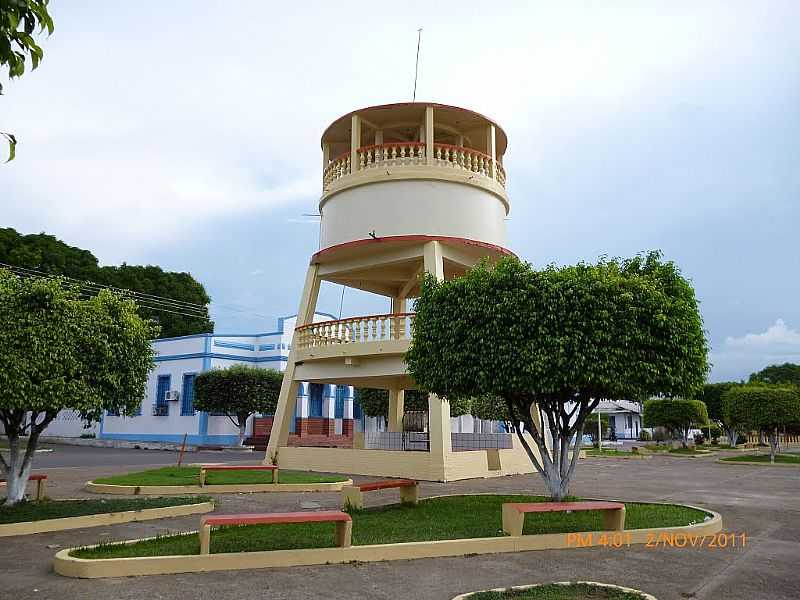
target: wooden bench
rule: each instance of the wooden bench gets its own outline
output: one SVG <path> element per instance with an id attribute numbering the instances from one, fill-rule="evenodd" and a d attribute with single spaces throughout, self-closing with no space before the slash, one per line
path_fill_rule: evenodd
<path id="1" fill-rule="evenodd" d="M 272 479 L 271 483 L 278 483 L 278 467 L 275 465 L 204 465 L 200 467 L 200 487 L 205 487 L 206 473 L 209 471 L 246 471 L 250 470 L 271 471 L 272 475 Z"/>
<path id="2" fill-rule="evenodd" d="M 502 519 L 503 531 L 512 536 L 521 536 L 523 531 L 524 519 L 526 513 L 553 512 L 568 512 L 598 510 L 603 512 L 604 529 L 610 531 L 623 531 L 625 519 L 625 505 L 619 502 L 597 501 L 588 501 L 586 502 L 559 502 L 537 503 L 503 503 L 502 508 Z"/>
<path id="3" fill-rule="evenodd" d="M 416 480 L 404 479 L 396 479 L 394 480 L 387 480 L 351 486 L 344 486 L 342 489 L 342 508 L 348 508 L 359 509 L 363 508 L 363 493 L 366 492 L 387 489 L 400 488 L 401 503 L 408 504 L 418 504 L 419 492 L 419 485 Z"/>
<path id="4" fill-rule="evenodd" d="M 31 474 L 29 477 L 29 481 L 37 481 L 36 496 L 36 500 L 39 501 L 43 500 L 45 497 L 47 474 Z M 6 479 L 0 479 L 0 483 L 6 483 Z"/>
<path id="5" fill-rule="evenodd" d="M 298 512 L 253 514 L 225 515 L 208 516 L 201 519 L 200 538 L 200 554 L 210 554 L 210 535 L 212 526 L 230 526 L 264 524 L 325 522 L 336 522 L 335 540 L 338 547 L 350 547 L 352 542 L 352 520 L 349 514 L 339 511 L 317 511 L 313 512 Z"/>

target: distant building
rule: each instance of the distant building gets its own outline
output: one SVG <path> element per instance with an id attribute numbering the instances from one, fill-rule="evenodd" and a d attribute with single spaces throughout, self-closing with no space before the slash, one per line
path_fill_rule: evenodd
<path id="1" fill-rule="evenodd" d="M 601 401 L 595 411 L 608 416 L 608 423 L 609 435 L 613 434 L 616 439 L 638 439 L 642 428 L 641 408 L 639 403 L 626 400 L 619 400 L 609 401 Z"/>

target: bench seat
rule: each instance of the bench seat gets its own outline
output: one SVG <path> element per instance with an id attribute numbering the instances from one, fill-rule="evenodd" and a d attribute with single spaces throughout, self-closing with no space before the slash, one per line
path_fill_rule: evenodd
<path id="1" fill-rule="evenodd" d="M 43 500 L 45 497 L 47 474 L 30 474 L 28 480 L 37 482 L 36 495 L 36 500 L 39 501 Z M 6 483 L 6 479 L 0 479 L 0 483 Z"/>
<path id="2" fill-rule="evenodd" d="M 603 515 L 604 529 L 611 531 L 624 531 L 625 511 L 625 503 L 605 501 L 587 501 L 585 502 L 553 502 L 531 503 L 504 503 L 502 507 L 502 515 L 503 531 L 509 535 L 516 536 L 522 536 L 525 514 L 531 513 L 554 512 L 602 511 Z"/>
<path id="3" fill-rule="evenodd" d="M 401 503 L 406 504 L 418 504 L 419 494 L 419 486 L 418 481 L 409 479 L 394 479 L 342 487 L 342 507 L 346 508 L 359 509 L 363 508 L 363 493 L 366 492 L 398 488 L 400 491 Z"/>
<path id="4" fill-rule="evenodd" d="M 215 515 L 202 517 L 200 532 L 201 554 L 210 554 L 210 535 L 212 526 L 236 526 L 262 524 L 276 524 L 322 522 L 336 522 L 336 544 L 340 547 L 350 547 L 352 542 L 352 519 L 349 514 L 341 511 L 311 511 L 305 512 L 264 513 L 229 515 Z"/>
<path id="5" fill-rule="evenodd" d="M 272 474 L 272 483 L 278 483 L 278 466 L 274 465 L 202 465 L 200 468 L 200 486 L 204 488 L 206 479 L 206 473 L 209 471 L 270 471 Z"/>

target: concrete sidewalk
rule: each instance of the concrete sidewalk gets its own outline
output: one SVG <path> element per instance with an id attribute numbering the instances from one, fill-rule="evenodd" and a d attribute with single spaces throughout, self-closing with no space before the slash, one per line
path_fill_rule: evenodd
<path id="1" fill-rule="evenodd" d="M 571 492 L 578 496 L 638 501 L 673 501 L 708 507 L 722 514 L 726 531 L 748 535 L 744 549 L 650 549 L 640 546 L 618 549 L 595 548 L 350 565 L 341 565 L 100 580 L 74 580 L 53 574 L 51 556 L 61 547 L 149 536 L 159 533 L 197 529 L 197 516 L 4 539 L 0 545 L 1 597 L 19 600 L 30 598 L 55 598 L 59 600 L 108 599 L 277 599 L 383 599 L 409 597 L 424 600 L 446 600 L 464 591 L 555 580 L 596 580 L 642 589 L 662 600 L 690 598 L 758 599 L 786 600 L 800 598 L 800 470 L 747 466 L 732 467 L 705 460 L 675 460 L 658 456 L 646 461 L 593 459 L 581 460 Z M 220 512 L 299 510 L 301 502 L 316 502 L 323 508 L 338 507 L 339 494 L 299 494 L 219 495 Z M 98 455 L 106 449 L 93 449 L 92 466 L 49 467 L 49 491 L 56 497 L 83 496 L 82 485 L 88 479 L 120 472 L 122 464 L 110 465 Z M 544 493 L 538 475 L 421 485 L 423 497 L 446 493 L 495 492 Z M 128 455 L 115 449 L 114 461 L 144 468 L 142 455 Z M 368 503 L 396 502 L 391 492 L 371 494 Z M 224 460 L 255 460 L 240 456 L 224 456 Z M 70 457 L 59 449 L 64 463 Z M 73 463 L 84 459 L 74 454 Z"/>

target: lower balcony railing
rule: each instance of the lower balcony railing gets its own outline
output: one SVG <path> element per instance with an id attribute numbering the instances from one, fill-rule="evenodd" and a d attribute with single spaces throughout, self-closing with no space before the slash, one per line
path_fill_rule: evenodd
<path id="1" fill-rule="evenodd" d="M 354 172 L 390 166 L 419 165 L 426 165 L 426 144 L 422 142 L 394 142 L 390 143 L 365 146 L 357 149 L 357 163 L 353 166 L 350 152 L 342 154 L 330 161 L 323 171 L 323 190 L 327 190 L 334 182 L 345 177 Z M 469 171 L 497 181 L 501 186 L 505 187 L 506 177 L 502 164 L 480 151 L 467 147 L 438 143 L 433 143 L 433 166 L 437 167 Z"/>
<path id="2" fill-rule="evenodd" d="M 394 340 L 409 340 L 411 336 L 411 326 L 415 313 L 396 313 L 390 314 L 363 316 L 309 324 L 295 328 L 294 347 L 299 349 L 346 344 Z"/>

